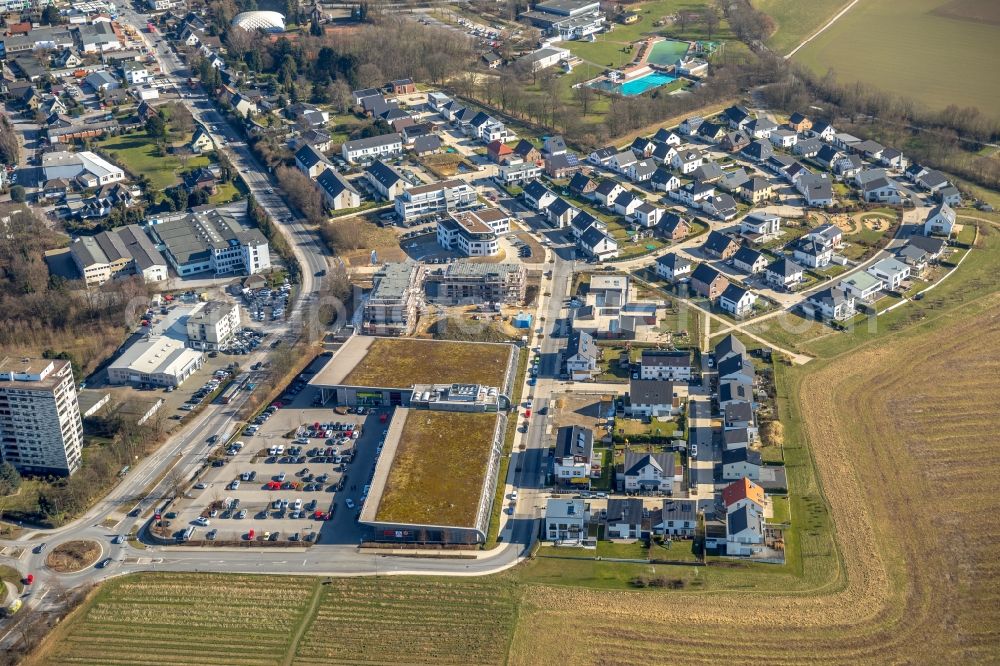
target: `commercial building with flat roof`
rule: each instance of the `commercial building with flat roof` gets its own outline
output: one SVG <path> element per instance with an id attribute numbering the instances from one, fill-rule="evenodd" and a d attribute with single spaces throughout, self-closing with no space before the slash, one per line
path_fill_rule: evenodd
<path id="1" fill-rule="evenodd" d="M 217 275 L 234 274 L 255 274 L 271 268 L 268 241 L 258 229 L 244 227 L 232 215 L 212 208 L 202 207 L 191 211 L 150 218 L 149 230 L 154 240 L 163 245 L 165 257 L 181 277 L 207 272 Z"/>
<path id="2" fill-rule="evenodd" d="M 429 301 L 447 305 L 488 304 L 514 304 L 525 300 L 527 279 L 524 264 L 508 263 L 494 264 L 459 261 L 447 265 L 428 274 L 425 281 L 425 292 Z"/>
<path id="3" fill-rule="evenodd" d="M 0 458 L 16 467 L 19 472 L 31 474 L 69 476 L 81 465 L 83 428 L 71 363 L 67 360 L 0 357 Z"/>
<path id="4" fill-rule="evenodd" d="M 310 385 L 319 390 L 324 403 L 353 406 L 410 406 L 417 386 L 438 385 L 479 385 L 499 388 L 498 404 L 508 405 L 516 373 L 515 346 L 508 344 L 362 336 L 356 335 L 348 339 L 342 346 L 310 380 Z"/>
<path id="5" fill-rule="evenodd" d="M 209 301 L 200 309 L 187 317 L 186 327 L 188 343 L 193 349 L 208 350 L 217 350 L 224 346 L 241 328 L 239 304 L 233 302 Z"/>
<path id="6" fill-rule="evenodd" d="M 504 413 L 421 410 L 398 408 L 393 414 L 369 490 L 358 521 L 365 529 L 364 540 L 372 542 L 406 544 L 475 545 L 485 542 L 497 484 L 507 419 Z"/>
<path id="7" fill-rule="evenodd" d="M 606 19 L 600 10 L 600 3 L 587 0 L 549 0 L 545 2 L 537 3 L 531 11 L 521 12 L 520 18 L 527 19 L 535 26 L 552 35 L 557 35 L 562 39 L 568 40 L 581 38 L 601 30 Z"/>
<path id="8" fill-rule="evenodd" d="M 389 263 L 382 267 L 374 276 L 374 285 L 362 309 L 362 331 L 368 335 L 388 335 L 392 336 L 407 335 L 413 332 L 417 322 L 419 308 L 422 301 L 421 294 L 422 266 L 412 261 Z"/>
<path id="9" fill-rule="evenodd" d="M 114 278 L 133 275 L 140 275 L 145 282 L 158 282 L 168 278 L 167 261 L 139 226 L 133 224 L 109 231 L 104 231 L 92 236 L 86 236 L 75 239 L 70 246 L 71 256 L 87 286 L 100 285 Z"/>
<path id="10" fill-rule="evenodd" d="M 137 335 L 118 357 L 108 367 L 109 382 L 113 384 L 145 384 L 164 387 L 180 385 L 204 364 L 205 352 L 188 347 L 188 319 L 205 308 L 205 304 L 199 303 L 191 306 L 176 306 L 169 313 Z"/>

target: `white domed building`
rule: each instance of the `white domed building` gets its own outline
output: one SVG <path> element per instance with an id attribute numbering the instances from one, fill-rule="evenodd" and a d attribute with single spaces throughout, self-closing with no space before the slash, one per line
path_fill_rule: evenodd
<path id="1" fill-rule="evenodd" d="M 285 32 L 285 18 L 282 14 L 272 11 L 251 11 L 241 13 L 234 17 L 232 25 L 248 31 L 263 30 L 267 32 Z"/>

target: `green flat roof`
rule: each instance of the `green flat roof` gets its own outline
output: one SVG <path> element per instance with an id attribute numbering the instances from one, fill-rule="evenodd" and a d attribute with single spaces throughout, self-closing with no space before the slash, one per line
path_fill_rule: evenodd
<path id="1" fill-rule="evenodd" d="M 440 384 L 463 383 L 502 387 L 507 370 L 512 346 L 505 344 L 473 343 L 403 338 L 374 338 L 364 355 L 340 382 L 344 385 L 395 388 L 409 388 L 416 384 Z"/>
<path id="2" fill-rule="evenodd" d="M 499 416 L 494 413 L 482 413 L 408 410 L 375 517 L 376 521 L 385 523 L 452 526 L 474 528 Z"/>

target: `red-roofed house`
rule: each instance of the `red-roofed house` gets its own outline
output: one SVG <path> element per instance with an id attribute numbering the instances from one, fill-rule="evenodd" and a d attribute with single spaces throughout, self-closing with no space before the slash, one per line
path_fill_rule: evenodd
<path id="1" fill-rule="evenodd" d="M 490 160 L 498 164 L 507 164 L 511 162 L 515 155 L 513 149 L 502 141 L 496 140 L 491 142 L 487 146 L 487 155 Z"/>
<path id="2" fill-rule="evenodd" d="M 722 497 L 727 513 L 737 510 L 745 506 L 749 507 L 759 514 L 763 515 L 765 500 L 765 493 L 762 487 L 747 478 L 743 477 L 727 486 L 722 490 Z"/>

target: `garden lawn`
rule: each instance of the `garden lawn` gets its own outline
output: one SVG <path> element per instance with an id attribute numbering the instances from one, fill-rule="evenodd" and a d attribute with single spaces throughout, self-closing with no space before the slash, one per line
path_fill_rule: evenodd
<path id="1" fill-rule="evenodd" d="M 150 179 L 150 189 L 155 192 L 160 192 L 181 182 L 179 171 L 209 166 L 210 162 L 208 157 L 204 155 L 189 156 L 183 163 L 177 156 L 159 154 L 155 141 L 143 131 L 107 137 L 95 143 L 96 147 L 114 162 L 122 166 L 135 178 L 144 175 Z"/>

